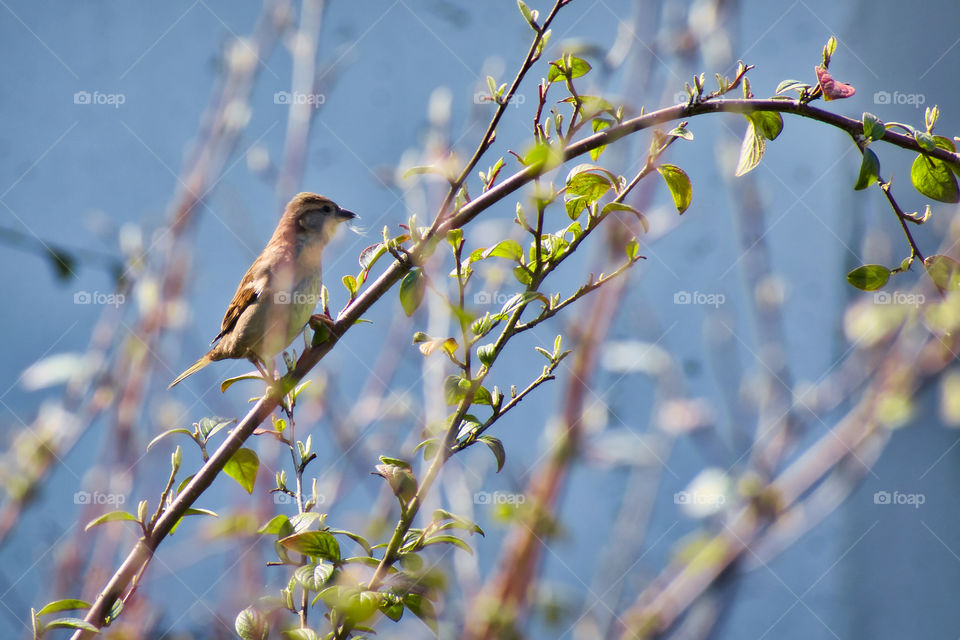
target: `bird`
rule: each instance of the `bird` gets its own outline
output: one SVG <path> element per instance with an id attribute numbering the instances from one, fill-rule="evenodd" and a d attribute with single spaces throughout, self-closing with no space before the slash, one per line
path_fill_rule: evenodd
<path id="1" fill-rule="evenodd" d="M 227 359 L 246 359 L 252 362 L 265 377 L 269 377 L 264 365 L 293 341 L 309 320 L 321 294 L 321 259 L 323 250 L 332 238 L 340 224 L 358 217 L 355 213 L 339 206 L 331 200 L 316 193 L 302 192 L 293 197 L 288 204 L 270 240 L 242 278 L 223 318 L 220 332 L 211 343 L 210 350 L 172 381 L 171 388 L 212 362 Z"/>

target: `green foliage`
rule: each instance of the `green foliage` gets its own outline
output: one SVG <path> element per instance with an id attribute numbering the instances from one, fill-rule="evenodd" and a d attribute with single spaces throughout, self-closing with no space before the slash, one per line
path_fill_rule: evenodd
<path id="1" fill-rule="evenodd" d="M 862 290 L 871 291 L 878 289 L 885 285 L 889 278 L 891 273 L 890 269 L 881 265 L 874 264 L 870 265 L 864 265 L 853 270 L 847 274 L 847 281 L 853 286 Z"/>

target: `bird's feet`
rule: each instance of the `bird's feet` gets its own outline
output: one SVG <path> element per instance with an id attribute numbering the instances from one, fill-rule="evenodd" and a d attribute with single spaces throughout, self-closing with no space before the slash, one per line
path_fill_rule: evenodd
<path id="1" fill-rule="evenodd" d="M 331 331 L 337 322 L 327 313 L 323 313 L 315 314 L 310 317 L 309 322 L 311 329 L 318 330 L 322 327 Z"/>

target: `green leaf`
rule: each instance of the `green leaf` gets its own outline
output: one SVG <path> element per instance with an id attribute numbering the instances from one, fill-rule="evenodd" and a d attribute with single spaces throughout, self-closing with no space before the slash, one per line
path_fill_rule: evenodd
<path id="1" fill-rule="evenodd" d="M 136 517 L 128 512 L 118 510 L 106 513 L 94 519 L 87 524 L 84 529 L 85 531 L 101 524 L 117 521 L 128 521 L 139 522 Z"/>
<path id="2" fill-rule="evenodd" d="M 742 142 L 737 168 L 735 172 L 735 178 L 744 175 L 756 167 L 760 162 L 765 151 L 765 139 L 756 132 L 755 126 L 753 120 L 749 120 L 747 129 Z"/>
<path id="3" fill-rule="evenodd" d="M 387 246 L 381 242 L 367 247 L 362 251 L 359 257 L 359 263 L 362 269 L 365 271 L 370 269 L 380 257 L 387 253 Z"/>
<path id="4" fill-rule="evenodd" d="M 35 615 L 40 616 L 56 612 L 68 610 L 89 609 L 92 605 L 85 601 L 77 599 L 61 599 L 49 603 L 42 607 Z"/>
<path id="5" fill-rule="evenodd" d="M 288 535 L 292 531 L 292 527 L 289 522 L 289 518 L 285 515 L 281 514 L 273 518 L 257 530 L 256 533 L 266 535 L 275 535 L 284 534 Z"/>
<path id="6" fill-rule="evenodd" d="M 637 259 L 637 257 L 639 250 L 639 244 L 636 238 L 632 238 L 626 245 L 625 250 L 628 259 L 632 261 Z"/>
<path id="7" fill-rule="evenodd" d="M 754 124 L 755 128 L 762 136 L 768 140 L 772 140 L 776 139 L 783 129 L 783 119 L 779 112 L 765 111 L 756 111 L 745 115 L 748 120 Z"/>
<path id="8" fill-rule="evenodd" d="M 607 170 L 593 164 L 585 163 L 576 166 L 569 172 L 566 178 L 566 194 L 586 198 L 588 203 L 593 203 L 604 195 L 615 184 L 616 176 Z"/>
<path id="9" fill-rule="evenodd" d="M 81 629 L 93 633 L 99 633 L 100 629 L 80 618 L 69 617 L 54 620 L 44 625 L 44 629 L 61 628 L 66 628 Z"/>
<path id="10" fill-rule="evenodd" d="M 876 182 L 879 178 L 879 170 L 880 172 L 879 160 L 875 153 L 866 147 L 863 151 L 862 161 L 857 181 L 854 187 L 855 190 L 861 190 L 865 189 Z"/>
<path id="11" fill-rule="evenodd" d="M 523 16 L 526 21 L 535 31 L 540 31 L 537 27 L 533 14 L 527 5 L 521 0 L 517 0 L 518 6 Z"/>
<path id="12" fill-rule="evenodd" d="M 609 120 L 601 118 L 594 118 L 591 124 L 593 132 L 595 133 L 611 126 L 613 123 Z M 606 145 L 602 145 L 590 150 L 590 156 L 593 161 L 596 161 L 606 148 Z"/>
<path id="13" fill-rule="evenodd" d="M 886 127 L 883 126 L 883 122 L 876 116 L 864 110 L 863 115 L 863 135 L 869 140 L 880 140 L 887 131 Z"/>
<path id="14" fill-rule="evenodd" d="M 433 603 L 425 597 L 416 593 L 409 593 L 403 596 L 403 602 L 407 609 L 421 620 L 436 634 L 438 630 L 436 613 Z"/>
<path id="15" fill-rule="evenodd" d="M 949 257 L 939 254 L 926 257 L 924 261 L 924 265 L 929 276 L 939 289 L 947 291 L 960 289 L 960 263 Z"/>
<path id="16" fill-rule="evenodd" d="M 530 149 L 524 156 L 522 162 L 526 166 L 532 166 L 541 174 L 551 170 L 562 164 L 564 158 L 562 149 L 548 143 L 539 143 Z"/>
<path id="17" fill-rule="evenodd" d="M 568 58 L 569 66 L 565 62 L 564 57 L 550 63 L 547 78 L 549 82 L 553 82 L 559 79 L 568 78 L 572 79 L 580 77 L 587 74 L 592 68 L 586 61 L 578 57 L 570 55 Z"/>
<path id="18" fill-rule="evenodd" d="M 460 538 L 450 535 L 437 535 L 426 538 L 423 543 L 423 546 L 427 546 L 433 544 L 437 544 L 441 543 L 454 545 L 464 550 L 473 555 L 473 551 L 469 544 Z"/>
<path id="19" fill-rule="evenodd" d="M 175 429 L 170 429 L 160 434 L 150 441 L 146 448 L 149 451 L 155 443 L 167 436 L 178 433 L 184 434 L 191 437 L 193 436 L 193 432 L 185 428 L 173 428 Z"/>
<path id="20" fill-rule="evenodd" d="M 333 573 L 335 568 L 332 564 L 325 562 L 317 562 L 299 567 L 294 573 L 294 579 L 303 587 L 311 591 L 319 591 L 327 581 Z"/>
<path id="21" fill-rule="evenodd" d="M 248 494 L 252 494 L 259 465 L 259 460 L 257 454 L 252 450 L 248 448 L 241 448 L 231 457 L 223 467 L 223 471 L 230 477 L 237 481 L 240 486 L 246 490 Z"/>
<path id="22" fill-rule="evenodd" d="M 391 601 L 386 598 L 380 602 L 379 609 L 384 615 L 395 622 L 401 619 L 404 609 L 402 601 L 400 601 L 398 596 L 393 596 L 397 598 L 396 602 Z M 394 594 L 383 594 L 386 596 Z"/>
<path id="23" fill-rule="evenodd" d="M 694 140 L 694 136 L 692 133 L 682 126 L 678 126 L 665 134 L 666 136 L 671 137 L 675 137 L 690 141 Z"/>
<path id="24" fill-rule="evenodd" d="M 340 552 L 339 545 L 335 537 L 331 533 L 320 531 L 305 531 L 280 539 L 280 544 L 292 551 L 313 557 L 327 560 L 335 564 L 340 562 Z"/>
<path id="25" fill-rule="evenodd" d="M 235 619 L 235 630 L 242 640 L 266 640 L 269 634 L 269 623 L 267 617 L 262 613 L 253 607 L 247 607 L 239 613 Z"/>
<path id="26" fill-rule="evenodd" d="M 358 284 L 356 278 L 352 275 L 347 275 L 343 276 L 342 281 L 350 296 L 350 300 L 354 299 L 358 291 Z"/>
<path id="27" fill-rule="evenodd" d="M 649 223 L 646 217 L 642 213 L 632 206 L 621 202 L 610 202 L 601 208 L 601 217 L 605 217 L 609 213 L 613 211 L 628 211 L 634 214 L 642 225 L 644 232 L 649 232 Z"/>
<path id="28" fill-rule="evenodd" d="M 522 263 L 524 251 L 520 244 L 516 241 L 512 239 L 507 239 L 502 241 L 490 248 L 482 252 L 481 259 L 492 257 L 500 257 L 510 259 Z"/>
<path id="29" fill-rule="evenodd" d="M 495 343 L 490 343 L 488 344 L 477 346 L 477 356 L 481 364 L 489 368 L 494 361 L 495 351 Z"/>
<path id="30" fill-rule="evenodd" d="M 883 123 L 878 117 L 873 114 L 865 111 L 862 116 L 862 120 L 864 135 L 869 140 L 874 141 L 882 139 L 886 131 Z"/>
<path id="31" fill-rule="evenodd" d="M 891 272 L 888 268 L 882 265 L 874 264 L 869 265 L 864 265 L 853 270 L 847 274 L 847 281 L 853 286 L 859 289 L 867 291 L 873 291 L 882 287 L 888 280 Z"/>
<path id="32" fill-rule="evenodd" d="M 911 170 L 911 180 L 916 190 L 929 198 L 946 203 L 955 203 L 960 201 L 960 193 L 955 175 L 946 163 L 937 159 L 928 157 L 921 154 L 914 160 Z"/>
<path id="33" fill-rule="evenodd" d="M 483 435 L 477 439 L 488 447 L 495 456 L 497 463 L 497 472 L 499 473 L 503 468 L 505 461 L 505 450 L 501 441 L 493 436 Z"/>
<path id="34" fill-rule="evenodd" d="M 478 386 L 474 392 L 472 401 L 474 404 L 491 405 L 492 401 L 492 397 L 488 389 L 482 386 Z"/>
<path id="35" fill-rule="evenodd" d="M 517 266 L 513 268 L 513 273 L 515 277 L 521 284 L 526 285 L 531 284 L 532 280 L 532 273 L 527 267 L 523 266 Z"/>
<path id="36" fill-rule="evenodd" d="M 257 380 L 264 381 L 263 376 L 258 373 L 249 373 L 229 378 L 225 380 L 221 383 L 220 389 L 222 393 L 235 383 L 244 380 Z"/>
<path id="37" fill-rule="evenodd" d="M 810 85 L 797 80 L 789 79 L 779 83 L 776 89 L 775 95 L 779 95 L 782 93 L 793 90 L 801 91 L 810 88 Z"/>
<path id="38" fill-rule="evenodd" d="M 404 276 L 400 284 L 399 291 L 399 296 L 402 307 L 405 313 L 408 317 L 412 315 L 419 306 L 423 298 L 426 286 L 425 277 L 421 268 L 414 268 Z"/>
<path id="39" fill-rule="evenodd" d="M 689 206 L 692 196 L 692 186 L 689 178 L 685 172 L 677 166 L 669 164 L 664 164 L 657 167 L 658 172 L 662 175 L 672 196 L 679 213 L 682 214 Z"/>
<path id="40" fill-rule="evenodd" d="M 917 130 L 915 130 L 913 135 L 919 146 L 928 151 L 933 151 L 937 149 L 937 146 L 933 136 L 929 133 Z"/>

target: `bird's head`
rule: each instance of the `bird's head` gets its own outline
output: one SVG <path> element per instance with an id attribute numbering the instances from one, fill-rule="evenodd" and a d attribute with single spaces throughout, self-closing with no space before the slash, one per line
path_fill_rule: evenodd
<path id="1" fill-rule="evenodd" d="M 294 197 L 287 206 L 286 215 L 290 216 L 294 222 L 294 227 L 301 242 L 325 244 L 331 239 L 340 223 L 357 218 L 357 214 L 340 207 L 330 199 L 317 194 L 304 192 Z"/>

